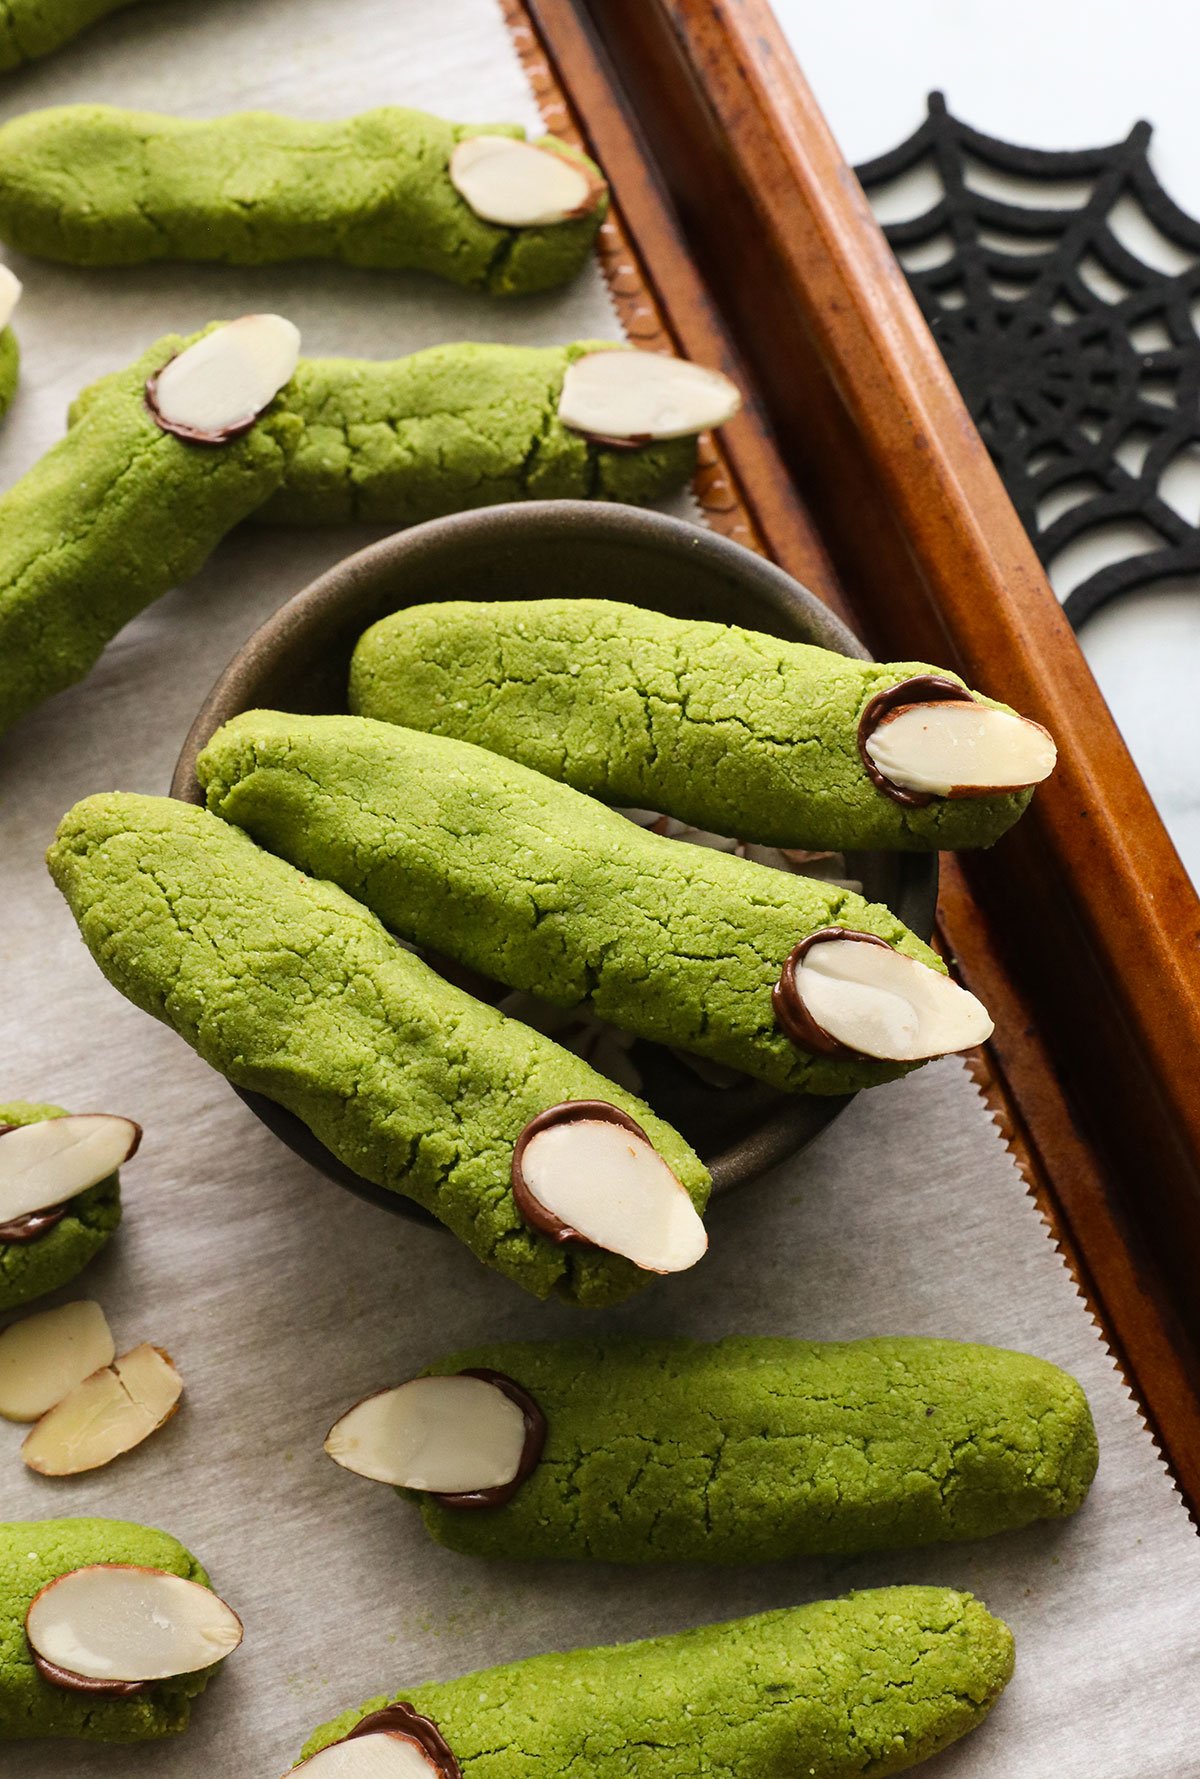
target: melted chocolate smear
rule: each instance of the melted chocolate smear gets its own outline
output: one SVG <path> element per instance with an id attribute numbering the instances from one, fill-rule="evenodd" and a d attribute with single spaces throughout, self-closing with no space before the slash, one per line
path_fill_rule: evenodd
<path id="1" fill-rule="evenodd" d="M 437 1768 L 443 1779 L 462 1779 L 460 1767 L 453 1752 L 435 1723 L 419 1713 L 407 1702 L 399 1701 L 363 1718 L 342 1740 L 348 1742 L 366 1735 L 383 1733 L 401 1736 L 415 1744 Z"/>
<path id="2" fill-rule="evenodd" d="M 977 703 L 973 693 L 955 682 L 932 674 L 912 677 L 878 693 L 867 703 L 860 718 L 857 735 L 858 751 L 866 773 L 876 788 L 895 802 L 906 807 L 924 807 L 935 801 L 934 794 L 905 789 L 889 780 L 871 758 L 866 743 L 884 719 L 906 706 L 942 702 Z"/>
<path id="3" fill-rule="evenodd" d="M 29 1243 L 37 1240 L 60 1222 L 67 1215 L 68 1203 L 26 1214 L 0 1226 L 0 1243 Z"/>
<path id="4" fill-rule="evenodd" d="M 807 1050 L 845 1060 L 866 1061 L 874 1060 L 840 1042 L 814 1020 L 800 994 L 796 979 L 797 968 L 806 953 L 815 945 L 834 940 L 850 940 L 893 949 L 886 941 L 874 935 L 851 929 L 828 927 L 813 933 L 794 947 L 785 962 L 779 979 L 772 991 L 772 1003 L 778 1025 L 791 1042 Z"/>
<path id="5" fill-rule="evenodd" d="M 469 1510 L 499 1507 L 510 1501 L 540 1461 L 547 1433 L 546 1418 L 536 1400 L 507 1374 L 488 1368 L 468 1368 L 457 1375 L 479 1379 L 494 1386 L 521 1410 L 525 1427 L 525 1439 L 517 1472 L 509 1482 L 485 1489 L 455 1493 L 428 1492 L 437 1503 L 448 1508 Z"/>
<path id="6" fill-rule="evenodd" d="M 63 1690 L 117 1698 L 135 1696 L 145 1692 L 151 1683 L 147 1681 L 121 1681 L 82 1676 L 60 1667 L 46 1660 L 31 1646 L 30 1651 L 35 1667 L 43 1680 Z"/>
<path id="7" fill-rule="evenodd" d="M 597 1246 L 545 1208 L 529 1188 L 524 1178 L 522 1165 L 525 1149 L 534 1136 L 551 1125 L 580 1121 L 607 1122 L 627 1129 L 648 1143 L 646 1133 L 634 1119 L 609 1102 L 597 1100 L 582 1100 L 561 1103 L 545 1110 L 529 1122 L 520 1133 L 513 1152 L 511 1171 L 512 1191 L 517 1210 L 525 1223 L 557 1244 L 572 1242 L 591 1248 Z"/>

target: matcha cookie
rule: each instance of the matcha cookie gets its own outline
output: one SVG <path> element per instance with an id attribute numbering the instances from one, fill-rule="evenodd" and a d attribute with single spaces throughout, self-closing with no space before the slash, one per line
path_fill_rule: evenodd
<path id="1" fill-rule="evenodd" d="M 551 599 L 493 604 L 450 602 L 401 610 L 365 632 L 353 659 L 350 700 L 355 712 L 478 743 L 610 803 L 658 810 L 705 829 L 762 843 L 838 850 L 963 848 L 990 845 L 1019 817 L 1029 800 L 1029 785 L 1052 769 L 1054 748 L 1046 732 L 923 663 L 869 663 L 740 628 L 683 620 L 609 601 Z"/>
<path id="2" fill-rule="evenodd" d="M 15 335 L 9 323 L 21 296 L 22 287 L 19 281 L 6 265 L 0 264 L 0 419 L 6 413 L 12 402 L 18 384 L 20 355 Z"/>
<path id="3" fill-rule="evenodd" d="M 0 1227 L 0 1310 L 12 1309 L 48 1293 L 74 1278 L 106 1244 L 121 1221 L 120 1180 L 115 1170 L 98 1183 L 67 1198 L 51 1216 L 22 1217 Z M 0 1105 L 0 1127 L 26 1127 L 42 1121 L 67 1117 L 62 1108 L 19 1101 Z"/>
<path id="4" fill-rule="evenodd" d="M 0 1523 L 0 1741 L 52 1737 L 135 1744 L 186 1730 L 193 1699 L 207 1687 L 216 1657 L 225 1655 L 241 1637 L 236 1618 L 211 1591 L 204 1568 L 176 1539 L 163 1532 L 123 1521 L 84 1518 Z M 95 1674 L 125 1675 L 152 1666 L 168 1670 L 168 1678 L 96 1681 Z M 114 1633 L 105 1606 L 118 1601 L 124 1605 L 120 1630 Z M 79 1664 L 75 1673 L 60 1665 L 65 1658 Z M 128 1644 L 140 1645 L 141 1665 Z M 185 1671 L 176 1669 L 181 1660 L 193 1664 Z"/>
<path id="5" fill-rule="evenodd" d="M 340 1421 L 326 1448 L 346 1468 L 396 1484 L 418 1504 L 435 1541 L 472 1556 L 510 1560 L 579 1559 L 629 1563 L 664 1561 L 756 1562 L 970 1540 L 1075 1513 L 1085 1499 L 1098 1462 L 1096 1437 L 1085 1393 L 1068 1374 L 1035 1357 L 988 1347 L 917 1337 L 820 1344 L 777 1338 L 733 1337 L 712 1345 L 668 1338 L 508 1344 L 456 1353 L 436 1363 L 424 1378 L 368 1399 Z M 542 1429 L 538 1454 L 510 1495 L 480 1501 L 469 1491 L 506 1486 L 518 1470 L 487 1417 L 488 1400 L 464 1401 L 452 1428 L 458 1471 L 429 1478 L 436 1457 L 451 1457 L 439 1412 L 452 1410 L 464 1376 L 507 1379 L 527 1397 Z M 426 1490 L 411 1487 L 415 1461 Z"/>
<path id="6" fill-rule="evenodd" d="M 144 387 L 181 342 L 167 342 L 147 355 L 130 386 L 113 387 L 0 501 L 0 731 L 46 697 L 84 677 L 110 639 L 141 609 L 198 570 L 221 539 L 283 483 L 287 445 L 299 435 L 299 422 L 269 404 L 294 367 L 298 335 L 281 317 L 251 317 L 197 339 L 174 360 L 171 377 L 160 379 L 170 411 L 153 411 Z M 280 381 L 263 387 L 260 358 Z"/>
<path id="7" fill-rule="evenodd" d="M 484 1262 L 542 1298 L 556 1291 L 581 1305 L 618 1301 L 648 1280 L 650 1270 L 676 1270 L 700 1257 L 708 1174 L 679 1136 L 640 1103 L 543 1036 L 470 998 L 392 940 L 374 916 L 334 885 L 309 879 L 206 811 L 165 799 L 115 793 L 86 799 L 64 818 L 47 861 L 99 966 L 128 999 L 168 1024 L 236 1085 L 267 1095 L 301 1118 L 337 1158 L 360 1175 L 423 1204 Z M 619 1222 L 570 1222 L 591 1244 L 546 1232 L 553 1207 L 589 1214 L 613 1210 Z M 589 1192 L 603 1179 L 600 1207 L 569 1202 L 572 1187 Z M 537 1204 L 518 1210 L 513 1186 L 527 1175 Z M 634 1171 L 619 1194 L 613 1168 Z"/>
<path id="8" fill-rule="evenodd" d="M 50 54 L 102 18 L 131 4 L 133 0 L 5 0 L 0 12 L 0 72 L 7 72 L 25 63 Z"/>
<path id="9" fill-rule="evenodd" d="M 691 1779 L 700 1770 L 710 1779 L 837 1779 L 898 1773 L 949 1745 L 981 1723 L 1007 1683 L 1013 1667 L 1013 1642 L 1007 1627 L 970 1596 L 935 1586 L 880 1589 L 629 1644 L 544 1655 L 449 1681 L 406 1689 L 392 1705 L 382 1696 L 318 1729 L 303 1750 L 308 1758 L 348 1737 L 380 1736 L 352 1765 L 353 1740 L 341 1748 L 339 1760 L 312 1760 L 311 1776 L 423 1771 L 419 1764 L 388 1766 L 382 1737 L 396 1732 L 416 1742 L 433 1779 L 495 1779 L 516 1773 L 585 1771 L 598 1779 Z"/>
<path id="10" fill-rule="evenodd" d="M 505 984 L 567 1008 L 587 1003 L 598 1016 L 647 1039 L 688 1049 L 790 1091 L 840 1095 L 893 1078 L 924 1055 L 980 1042 L 992 1029 L 978 1001 L 947 981 L 940 960 L 888 910 L 839 886 L 774 870 L 745 859 L 659 837 L 561 783 L 471 744 L 357 717 L 308 717 L 259 710 L 239 717 L 216 734 L 197 763 L 210 808 L 312 876 L 334 881 L 374 911 L 391 931 Z M 834 929 L 872 935 L 881 946 L 849 945 L 856 962 L 899 952 L 922 990 L 949 1001 L 938 1022 L 864 1055 L 818 1052 L 778 1005 L 782 978 L 808 988 L 807 968 L 790 976 L 787 963 L 797 948 Z"/>
<path id="11" fill-rule="evenodd" d="M 397 360 L 301 359 L 279 406 L 304 426 L 289 447 L 284 481 L 255 516 L 268 523 L 330 525 L 357 522 L 403 526 L 459 510 L 520 499 L 595 498 L 642 504 L 658 500 L 687 484 L 695 466 L 696 433 L 634 447 L 600 443 L 565 423 L 558 414 L 567 370 L 589 357 L 614 350 L 600 341 L 544 348 L 467 343 L 434 347 Z M 80 394 L 70 411 L 73 424 L 88 414 L 95 401 L 123 389 L 131 401 L 140 402 L 145 363 L 102 379 Z M 159 343 L 149 356 L 160 364 L 183 343 L 172 338 Z M 652 355 L 634 353 L 640 367 Z"/>
<path id="12" fill-rule="evenodd" d="M 551 137 L 525 144 L 520 126 L 460 126 L 419 111 L 387 106 L 341 122 L 317 122 L 254 112 L 200 121 L 96 105 L 78 105 L 24 113 L 0 128 L 0 238 L 28 254 L 82 266 L 133 265 L 162 260 L 252 265 L 322 258 L 360 267 L 422 271 L 498 295 L 531 293 L 561 285 L 581 271 L 607 208 L 607 189 L 592 162 Z"/>

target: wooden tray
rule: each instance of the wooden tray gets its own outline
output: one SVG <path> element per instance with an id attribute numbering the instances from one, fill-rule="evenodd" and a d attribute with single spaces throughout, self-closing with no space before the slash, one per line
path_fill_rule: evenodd
<path id="1" fill-rule="evenodd" d="M 1200 1508 L 1200 905 L 899 270 L 778 29 L 766 0 L 500 0 L 549 128 L 581 142 L 606 168 L 616 203 L 601 236 L 601 261 L 630 337 L 724 367 L 748 394 L 746 411 L 705 449 L 696 491 L 710 525 L 785 566 L 855 627 L 878 656 L 931 659 L 1046 723 L 1060 742 L 1060 767 L 1019 827 L 986 856 L 944 860 L 938 930 L 947 956 L 996 1014 L 998 1036 L 972 1063 L 1001 1129 L 1194 1514 Z"/>

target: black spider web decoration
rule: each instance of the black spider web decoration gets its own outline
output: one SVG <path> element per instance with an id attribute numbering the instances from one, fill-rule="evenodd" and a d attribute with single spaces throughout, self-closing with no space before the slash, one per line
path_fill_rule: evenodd
<path id="1" fill-rule="evenodd" d="M 936 200 L 919 215 L 883 227 L 1044 565 L 1049 569 L 1088 534 L 1105 562 L 1066 594 L 1063 608 L 1076 628 L 1106 600 L 1163 578 L 1200 570 L 1200 527 L 1164 495 L 1190 460 L 1200 465 L 1200 344 L 1194 314 L 1200 312 L 1200 225 L 1172 202 L 1148 166 L 1151 125 L 1139 121 L 1124 141 L 1109 147 L 1067 152 L 1032 150 L 990 139 L 952 117 L 940 93 L 933 93 L 925 122 L 904 144 L 856 170 L 878 206 L 885 186 L 932 188 Z M 1144 247 L 1148 238 L 1175 271 L 1148 264 L 1114 230 Z M 1008 194 L 1023 189 L 1027 204 Z"/>

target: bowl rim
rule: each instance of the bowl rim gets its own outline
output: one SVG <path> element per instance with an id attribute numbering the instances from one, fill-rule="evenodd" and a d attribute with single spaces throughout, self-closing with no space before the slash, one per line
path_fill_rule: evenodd
<path id="1" fill-rule="evenodd" d="M 650 552 L 684 548 L 702 565 L 752 589 L 793 627 L 802 613 L 807 640 L 853 659 L 870 660 L 869 652 L 845 623 L 792 575 L 740 543 L 674 515 L 613 503 L 572 500 L 544 500 L 497 505 L 446 515 L 392 533 L 339 560 L 280 605 L 239 648 L 216 679 L 187 733 L 172 776 L 170 795 L 177 800 L 205 805 L 195 768 L 198 756 L 216 730 L 234 715 L 254 705 L 246 696 L 262 669 L 293 636 L 297 625 L 335 624 L 349 598 L 386 580 L 402 580 L 406 566 L 436 558 L 447 545 L 466 539 L 507 549 L 543 532 L 548 522 L 582 548 L 599 539 Z M 713 1199 L 752 1182 L 821 1133 L 857 1097 L 853 1094 L 814 1101 L 811 1096 L 784 1102 L 749 1133 L 708 1159 Z M 401 1193 L 366 1180 L 338 1161 L 298 1118 L 266 1096 L 229 1085 L 288 1148 L 335 1183 L 394 1214 L 442 1227 L 436 1218 Z M 905 874 L 906 923 L 924 939 L 932 935 L 939 877 L 937 853 L 895 854 Z"/>

